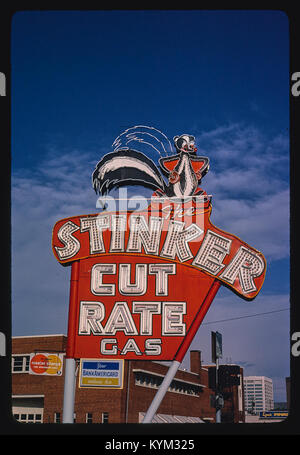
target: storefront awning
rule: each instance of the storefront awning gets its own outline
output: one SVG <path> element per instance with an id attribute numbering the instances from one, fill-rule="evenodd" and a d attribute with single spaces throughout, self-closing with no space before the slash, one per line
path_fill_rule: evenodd
<path id="1" fill-rule="evenodd" d="M 184 416 L 171 415 L 163 414 L 155 414 L 155 415 L 152 420 L 152 423 L 206 423 L 200 417 Z M 142 422 L 145 415 L 145 413 L 141 412 L 139 414 L 139 419 L 140 423 Z"/>

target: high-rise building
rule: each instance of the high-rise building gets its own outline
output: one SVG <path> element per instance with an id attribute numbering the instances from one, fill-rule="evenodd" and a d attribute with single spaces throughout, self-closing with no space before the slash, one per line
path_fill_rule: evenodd
<path id="1" fill-rule="evenodd" d="M 270 378 L 263 376 L 248 376 L 244 378 L 244 387 L 245 407 L 245 411 L 251 414 L 259 414 L 259 412 L 266 411 L 273 409 L 274 405 L 273 386 L 273 382 Z"/>

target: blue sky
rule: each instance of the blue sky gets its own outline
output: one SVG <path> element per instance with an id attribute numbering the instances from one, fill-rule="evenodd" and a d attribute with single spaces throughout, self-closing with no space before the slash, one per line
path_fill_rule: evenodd
<path id="1" fill-rule="evenodd" d="M 210 331 L 217 330 L 223 334 L 224 362 L 229 359 L 244 366 L 246 375 L 264 375 L 273 378 L 276 400 L 286 400 L 284 378 L 289 375 L 289 212 L 289 55 L 288 18 L 283 12 L 275 11 L 141 11 L 31 11 L 15 13 L 12 23 L 11 47 L 12 103 L 12 289 L 13 335 L 29 335 L 67 332 L 69 270 L 57 264 L 51 250 L 51 234 L 54 223 L 61 218 L 81 214 L 96 213 L 96 196 L 91 185 L 91 175 L 96 164 L 104 154 L 110 152 L 113 141 L 125 129 L 135 125 L 155 126 L 171 139 L 178 134 L 189 133 L 195 136 L 199 153 L 210 157 L 211 168 L 200 186 L 213 196 L 212 222 L 222 229 L 235 234 L 265 254 L 268 265 L 265 283 L 259 296 L 251 303 L 244 302 L 225 288 L 220 291 L 191 347 L 201 350 L 204 362 L 210 362 Z M 233 320 L 213 323 L 225 319 Z"/>

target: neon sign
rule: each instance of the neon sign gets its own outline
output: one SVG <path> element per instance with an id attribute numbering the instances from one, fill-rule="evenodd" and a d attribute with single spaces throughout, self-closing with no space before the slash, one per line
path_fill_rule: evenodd
<path id="1" fill-rule="evenodd" d="M 131 184 L 140 184 L 155 191 L 147 208 L 137 211 L 106 211 L 96 214 L 75 216 L 58 221 L 53 228 L 52 247 L 56 259 L 63 265 L 76 264 L 76 293 L 73 293 L 71 350 L 74 358 L 111 358 L 172 360 L 190 331 L 201 306 L 215 282 L 226 286 L 246 300 L 254 299 L 262 287 L 266 270 L 266 261 L 261 253 L 234 235 L 226 232 L 213 225 L 210 220 L 212 206 L 210 197 L 198 186 L 209 169 L 208 157 L 197 156 L 193 135 L 174 136 L 175 151 L 168 154 L 157 136 L 157 129 L 136 127 L 126 131 L 116 139 L 114 151 L 104 156 L 97 165 L 92 176 L 92 183 L 96 193 L 104 195 L 112 189 Z M 159 169 L 149 157 L 134 148 L 127 147 L 132 142 L 152 144 L 152 148 L 160 151 Z"/>

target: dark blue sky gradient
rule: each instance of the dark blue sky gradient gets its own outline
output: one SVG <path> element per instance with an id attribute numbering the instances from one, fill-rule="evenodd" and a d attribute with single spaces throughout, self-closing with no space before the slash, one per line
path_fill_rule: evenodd
<path id="1" fill-rule="evenodd" d="M 242 120 L 249 123 L 263 123 L 270 132 L 286 132 L 288 127 L 288 19 L 283 12 L 242 11 L 238 12 L 189 11 L 103 11 L 99 12 L 21 12 L 14 15 L 12 27 L 12 60 L 14 151 L 14 167 L 23 166 L 40 157 L 43 152 L 43 144 L 58 141 L 61 146 L 72 144 L 78 147 L 94 147 L 116 136 L 128 126 L 143 124 L 156 126 L 171 137 L 181 132 L 212 128 L 220 124 Z"/>

